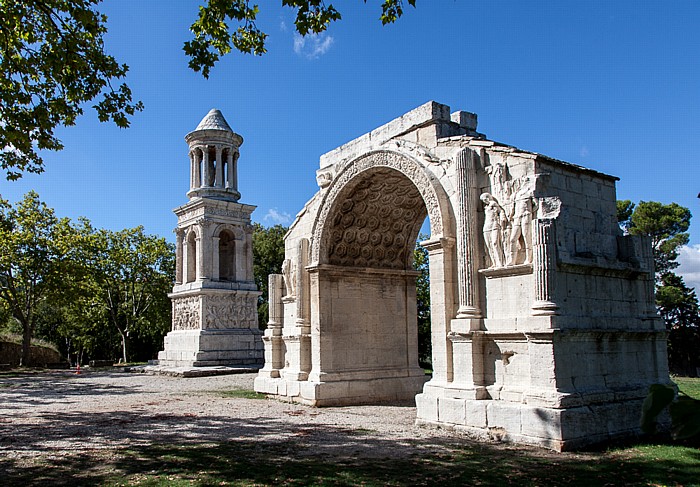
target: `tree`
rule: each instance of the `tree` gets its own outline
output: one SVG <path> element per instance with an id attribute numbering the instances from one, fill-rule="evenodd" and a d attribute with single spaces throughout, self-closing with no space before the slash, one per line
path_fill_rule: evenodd
<path id="1" fill-rule="evenodd" d="M 688 209 L 675 203 L 665 205 L 658 202 L 641 202 L 636 206 L 628 200 L 617 201 L 618 219 L 622 228 L 626 228 L 630 234 L 647 236 L 651 238 L 656 274 L 656 306 L 666 325 L 669 335 L 668 339 L 669 365 L 672 370 L 679 373 L 695 375 L 698 364 L 697 351 L 700 346 L 700 319 L 697 295 L 693 289 L 687 287 L 681 277 L 671 271 L 677 267 L 678 249 L 689 241 L 688 229 L 692 215 Z"/>
<path id="2" fill-rule="evenodd" d="M 54 134 L 56 127 L 74 125 L 86 104 L 93 102 L 100 122 L 111 120 L 121 129 L 130 126 L 130 117 L 144 108 L 140 101 L 133 102 L 131 89 L 124 83 L 117 85 L 126 75 L 129 68 L 104 51 L 107 18 L 96 9 L 102 0 L 3 0 L 0 4 L 1 33 L 0 40 L 0 68 L 3 75 L 0 79 L 0 164 L 8 180 L 19 179 L 24 172 L 41 173 L 45 167 L 40 150 L 61 150 L 64 146 Z M 256 27 L 258 5 L 251 5 L 249 0 L 207 0 L 199 9 L 198 19 L 190 26 L 195 38 L 184 43 L 183 50 L 189 58 L 189 66 L 208 78 L 211 70 L 220 57 L 235 49 L 240 52 L 258 55 L 265 53 L 266 34 Z M 327 5 L 321 0 L 282 0 L 282 5 L 296 10 L 295 29 L 302 35 L 321 33 L 333 22 L 340 19 L 341 15 L 332 4 Z M 382 0 L 380 20 L 385 24 L 395 22 L 403 13 L 404 0 Z M 405 0 L 414 8 L 416 0 Z"/>
<path id="3" fill-rule="evenodd" d="M 416 283 L 418 342 L 419 360 L 422 366 L 427 367 L 432 361 L 431 323 L 430 318 L 430 280 L 427 249 L 418 242 L 427 240 L 429 236 L 421 234 L 418 239 L 414 252 L 414 268 L 421 272 L 417 278 Z"/>
<path id="4" fill-rule="evenodd" d="M 618 223 L 622 230 L 627 234 L 631 225 L 630 219 L 634 210 L 635 204 L 628 200 L 616 200 L 617 210 L 617 217 Z"/>
<path id="5" fill-rule="evenodd" d="M 261 55 L 266 52 L 265 43 L 267 35 L 256 26 L 256 21 L 259 10 L 258 4 L 251 5 L 249 0 L 208 0 L 204 5 L 199 7 L 199 17 L 190 28 L 195 38 L 185 43 L 183 49 L 190 58 L 189 65 L 196 72 L 201 71 L 204 77 L 208 78 L 211 69 L 220 58 L 234 49 L 244 53 Z M 321 0 L 282 0 L 282 5 L 296 9 L 295 30 L 302 35 L 322 33 L 333 22 L 341 19 L 341 13 L 331 4 L 327 5 Z M 382 0 L 380 20 L 382 24 L 393 23 L 403 15 L 404 0 Z M 410 5 L 415 7 L 416 0 L 405 0 Z M 236 26 L 232 34 L 230 23 Z"/>
<path id="6" fill-rule="evenodd" d="M 643 235 L 651 237 L 654 257 L 655 269 L 658 278 L 665 273 L 679 266 L 676 261 L 679 248 L 689 242 L 689 234 L 687 233 L 692 215 L 688 208 L 683 207 L 675 203 L 665 205 L 659 202 L 649 201 L 650 202 L 641 201 L 633 210 L 629 219 L 629 233 L 633 235 Z"/>
<path id="7" fill-rule="evenodd" d="M 282 265 L 285 255 L 284 237 L 288 228 L 278 224 L 272 227 L 266 228 L 258 223 L 254 223 L 253 242 L 253 260 L 254 278 L 257 285 L 262 294 L 259 298 L 258 307 L 259 326 L 263 329 L 266 327 L 269 316 L 269 301 L 268 278 L 270 274 L 282 274 Z"/>
<path id="8" fill-rule="evenodd" d="M 174 246 L 166 242 L 164 238 L 146 235 L 142 226 L 119 231 L 99 230 L 94 233 L 90 244 L 85 247 L 91 275 L 83 284 L 85 288 L 83 306 L 85 313 L 99 311 L 104 312 L 104 318 L 119 334 L 121 342 L 121 355 L 124 362 L 128 362 L 128 347 L 129 339 L 132 334 L 144 336 L 155 334 L 162 337 L 170 327 L 170 305 L 166 297 L 173 283 L 175 262 Z"/>
<path id="9" fill-rule="evenodd" d="M 116 87 L 112 84 L 125 76 L 129 68 L 104 52 L 104 36 L 107 32 L 106 17 L 95 9 L 102 0 L 3 0 L 0 4 L 0 17 L 2 21 L 0 44 L 0 165 L 6 172 L 7 180 L 19 179 L 24 171 L 38 173 L 43 171 L 43 158 L 38 154 L 40 150 L 61 150 L 63 146 L 53 133 L 57 126 L 71 126 L 82 113 L 84 104 L 94 101 L 99 120 L 103 122 L 111 119 L 118 127 L 129 127 L 129 117 L 144 108 L 141 102 L 133 103 L 130 88 L 125 83 Z"/>
<path id="10" fill-rule="evenodd" d="M 682 277 L 670 272 L 665 272 L 661 277 L 656 293 L 656 305 L 667 326 L 669 333 L 668 353 L 669 357 L 669 366 L 672 372 L 684 375 L 694 376 L 700 364 L 698 353 L 700 349 L 700 308 L 695 290 L 687 287 Z"/>
<path id="11" fill-rule="evenodd" d="M 40 200 L 38 194 L 32 191 L 26 194 L 23 200 L 14 208 L 6 201 L 0 199 L 0 300 L 4 301 L 12 316 L 22 326 L 22 354 L 21 365 L 29 365 L 31 340 L 36 326 L 36 315 L 39 305 L 60 292 L 64 279 L 76 268 L 74 255 L 76 232 L 68 219 L 57 219 L 53 210 Z"/>

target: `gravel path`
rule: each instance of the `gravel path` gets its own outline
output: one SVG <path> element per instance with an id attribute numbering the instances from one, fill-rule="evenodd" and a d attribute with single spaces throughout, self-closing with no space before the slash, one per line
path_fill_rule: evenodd
<path id="1" fill-rule="evenodd" d="M 109 371 L 86 371 L 79 375 L 65 371 L 40 374 L 0 377 L 0 455 L 20 463 L 38 456 L 50 459 L 52 455 L 145 446 L 228 441 L 233 439 L 250 441 L 279 443 L 286 438 L 298 440 L 303 437 L 305 447 L 292 452 L 293 456 L 320 455 L 343 457 L 410 457 L 420 451 L 434 451 L 446 448 L 460 438 L 455 432 L 415 426 L 415 406 L 365 406 L 317 408 L 265 399 L 226 398 L 225 392 L 237 389 L 251 390 L 255 374 L 247 374 L 197 378 L 183 378 Z"/>

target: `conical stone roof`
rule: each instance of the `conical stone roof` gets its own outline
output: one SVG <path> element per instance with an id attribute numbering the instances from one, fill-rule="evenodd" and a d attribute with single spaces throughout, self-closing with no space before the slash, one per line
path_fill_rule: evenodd
<path id="1" fill-rule="evenodd" d="M 216 109 L 211 109 L 205 117 L 201 121 L 196 128 L 195 131 L 204 130 L 220 130 L 224 131 L 233 132 L 233 131 L 225 119 L 220 110 Z"/>

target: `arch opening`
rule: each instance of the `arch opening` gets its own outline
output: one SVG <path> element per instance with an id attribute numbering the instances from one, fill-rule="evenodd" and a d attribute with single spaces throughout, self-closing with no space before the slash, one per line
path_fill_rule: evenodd
<path id="1" fill-rule="evenodd" d="M 324 365 L 329 373 L 338 373 L 340 377 L 360 373 L 363 378 L 394 381 L 386 396 L 377 400 L 401 400 L 411 398 L 420 391 L 425 380 L 425 374 L 419 363 L 416 282 L 421 273 L 413 268 L 416 240 L 429 212 L 416 185 L 403 172 L 387 167 L 375 167 L 360 173 L 342 189 L 329 213 L 324 236 L 325 246 L 320 250 L 328 270 L 319 274 L 319 289 L 329 289 L 332 311 L 321 325 L 322 339 L 331 351 Z"/>

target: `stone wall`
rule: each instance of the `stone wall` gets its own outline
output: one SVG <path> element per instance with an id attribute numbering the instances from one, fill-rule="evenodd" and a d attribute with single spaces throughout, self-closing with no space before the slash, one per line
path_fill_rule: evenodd
<path id="1" fill-rule="evenodd" d="M 33 346 L 30 349 L 30 363 L 26 365 L 35 366 L 44 366 L 48 364 L 55 364 L 63 361 L 61 356 L 57 351 L 47 347 Z M 14 367 L 19 365 L 22 355 L 22 346 L 16 343 L 0 341 L 0 363 L 9 364 Z"/>

